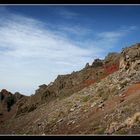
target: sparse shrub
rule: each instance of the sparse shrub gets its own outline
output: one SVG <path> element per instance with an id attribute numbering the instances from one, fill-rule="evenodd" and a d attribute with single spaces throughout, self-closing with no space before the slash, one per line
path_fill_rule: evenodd
<path id="1" fill-rule="evenodd" d="M 99 121 L 98 123 L 97 121 L 93 123 L 91 129 L 93 130 L 97 130 L 99 127 Z"/>
<path id="2" fill-rule="evenodd" d="M 111 88 L 110 86 L 110 93 L 115 94 L 116 96 L 117 92 L 116 93 L 117 89 L 116 86 L 112 86 Z"/>
<path id="3" fill-rule="evenodd" d="M 83 102 L 85 102 L 90 101 L 88 100 L 92 97 L 88 96 L 86 96 L 83 98 Z"/>
<path id="4" fill-rule="evenodd" d="M 104 134 L 106 129 L 102 127 L 103 128 L 98 128 L 95 132 L 95 134 Z"/>
<path id="5" fill-rule="evenodd" d="M 127 129 L 126 131 L 123 127 L 123 129 L 121 129 L 115 132 L 115 134 L 121 134 L 119 135 L 127 134 Z"/>
<path id="6" fill-rule="evenodd" d="M 103 93 L 102 100 L 105 101 L 108 99 L 108 94 L 106 92 L 104 95 Z"/>

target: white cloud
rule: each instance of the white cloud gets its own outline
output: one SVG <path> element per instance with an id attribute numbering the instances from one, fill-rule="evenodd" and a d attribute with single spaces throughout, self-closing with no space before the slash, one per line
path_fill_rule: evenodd
<path id="1" fill-rule="evenodd" d="M 113 45 L 116 39 L 120 38 L 122 33 L 118 32 L 107 32 L 101 33 L 97 36 L 97 40 L 92 39 L 83 40 L 80 42 L 76 43 L 72 40 L 66 36 L 61 33 L 61 31 L 56 32 L 47 28 L 46 23 L 42 23 L 41 21 L 27 17 L 10 13 L 5 17 L 0 18 L 0 62 L 1 60 L 0 69 L 0 88 L 5 88 L 13 92 L 18 91 L 22 93 L 30 95 L 30 94 L 34 93 L 35 89 L 41 84 L 45 83 L 47 84 L 52 81 L 56 78 L 58 74 L 70 73 L 75 70 L 78 70 L 84 66 L 87 62 L 91 62 L 94 58 L 99 57 L 101 58 L 106 51 L 103 46 L 106 42 L 106 47 Z M 68 31 L 77 33 L 80 32 L 79 27 L 74 29 L 75 30 L 71 29 Z M 74 14 L 66 13 L 70 16 L 74 16 Z M 106 38 L 112 40 L 111 44 Z M 68 33 L 62 30 L 64 34 Z"/>
<path id="2" fill-rule="evenodd" d="M 61 36 L 54 34 L 53 31 L 47 30 L 44 25 L 40 22 L 36 20 L 29 18 L 21 16 L 10 14 L 9 18 L 5 18 L 5 20 L 0 20 L 0 58 L 1 62 L 0 69 L 0 84 L 1 82 L 0 88 L 6 88 L 14 92 L 17 90 L 22 92 L 26 94 L 31 94 L 36 89 L 38 85 L 45 83 L 49 83 L 51 81 L 55 79 L 58 74 L 62 74 L 72 72 L 73 70 L 77 70 L 81 68 L 86 62 L 88 62 L 92 53 L 91 50 L 86 49 L 76 45 L 70 40 Z M 96 50 L 95 53 L 96 55 Z"/>

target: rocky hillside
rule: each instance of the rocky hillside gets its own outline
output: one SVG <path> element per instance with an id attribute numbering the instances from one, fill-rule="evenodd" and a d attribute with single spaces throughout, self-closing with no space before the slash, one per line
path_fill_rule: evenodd
<path id="1" fill-rule="evenodd" d="M 19 100 L 21 103 L 21 99 L 25 98 L 25 96 L 17 92 L 14 94 L 13 94 L 5 89 L 2 89 L 0 92 L 0 123 L 1 123 L 11 118 L 12 116 L 16 114 L 17 106 L 18 108 L 18 104 Z"/>
<path id="2" fill-rule="evenodd" d="M 140 134 L 140 128 L 139 130 L 140 122 L 140 55 L 140 44 L 138 43 L 134 45 L 123 49 L 120 54 L 116 53 L 109 53 L 107 57 L 103 60 L 97 59 L 90 65 L 87 63 L 85 67 L 80 71 L 74 72 L 70 74 L 66 75 L 59 75 L 56 80 L 48 85 L 41 85 L 38 90 L 36 90 L 35 94 L 29 97 L 19 99 L 18 104 L 16 104 L 17 109 L 14 116 L 2 122 L 0 126 L 0 134 L 39 134 L 43 135 L 54 134 L 104 134 L 109 135 L 116 134 Z"/>
<path id="3" fill-rule="evenodd" d="M 77 92 L 90 85 L 100 81 L 100 80 L 104 78 L 108 75 L 118 70 L 119 68 L 119 64 L 120 54 L 116 53 L 109 53 L 107 57 L 105 57 L 105 60 L 95 59 L 91 66 L 87 63 L 85 67 L 81 70 L 76 72 L 72 72 L 71 74 L 63 75 L 58 75 L 58 76 L 54 82 L 52 82 L 48 85 L 42 84 L 44 85 L 40 85 L 38 90 L 36 90 L 35 94 L 28 99 L 26 103 L 19 107 L 18 110 L 17 114 L 30 112 L 31 111 L 35 109 L 40 105 L 44 103 L 49 102 L 56 99 L 57 98 L 64 98 L 69 96 L 76 92 Z"/>

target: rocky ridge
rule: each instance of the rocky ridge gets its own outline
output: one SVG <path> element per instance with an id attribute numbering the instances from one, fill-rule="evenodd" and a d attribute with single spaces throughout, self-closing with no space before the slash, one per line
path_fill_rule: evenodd
<path id="1" fill-rule="evenodd" d="M 139 134 L 140 117 L 139 113 L 140 111 L 139 107 L 140 103 L 140 66 L 139 68 L 140 60 L 140 44 L 139 43 L 123 49 L 120 54 L 116 53 L 110 53 L 104 60 L 96 59 L 92 65 L 87 64 L 84 69 L 78 72 L 73 73 L 68 75 L 62 75 L 58 76 L 56 80 L 48 85 L 41 85 L 34 95 L 26 100 L 18 109 L 15 117 L 8 120 L 1 125 L 0 132 L 2 134 L 39 134 L 43 135 L 56 134 L 106 134 L 104 135 L 113 134 Z"/>
<path id="2" fill-rule="evenodd" d="M 35 94 L 28 99 L 26 103 L 22 106 L 19 107 L 18 110 L 17 114 L 29 112 L 29 110 L 33 110 L 37 108 L 37 106 L 38 106 L 44 103 L 48 102 L 57 98 L 63 98 L 71 95 L 76 92 L 77 92 L 90 85 L 100 81 L 100 80 L 104 78 L 108 75 L 119 69 L 119 64 L 120 54 L 118 53 L 109 53 L 108 56 L 106 56 L 105 60 L 95 59 L 92 65 L 86 65 L 82 70 L 75 72 L 70 73 L 72 74 L 62 75 L 58 75 L 58 76 L 53 83 L 52 81 L 49 85 L 44 84 L 39 86 L 39 89 L 36 90 Z"/>

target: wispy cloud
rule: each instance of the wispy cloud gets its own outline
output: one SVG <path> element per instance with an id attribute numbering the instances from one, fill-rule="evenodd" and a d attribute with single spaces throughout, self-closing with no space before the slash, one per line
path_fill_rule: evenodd
<path id="1" fill-rule="evenodd" d="M 67 25 L 65 25 L 63 26 L 58 27 L 61 28 L 59 29 L 65 32 L 69 32 L 67 33 L 72 34 L 76 36 L 85 36 L 90 33 L 94 31 L 92 29 L 83 27 L 79 25 L 74 25 L 76 26 L 72 25 L 74 26 L 70 25 L 65 26 Z M 81 29 L 82 29 L 82 30 L 81 31 Z"/>
<path id="2" fill-rule="evenodd" d="M 98 37 L 107 39 L 111 38 L 112 40 L 112 38 L 117 39 L 120 37 L 121 37 L 127 34 L 127 33 L 131 33 L 129 32 L 134 31 L 138 29 L 138 27 L 134 26 L 122 26 L 121 28 L 115 31 L 109 32 L 102 32 L 97 35 Z"/>
<path id="3" fill-rule="evenodd" d="M 9 17 L 2 20 L 0 20 L 0 57 L 1 63 L 0 70 L 0 74 L 1 80 L 0 78 L 1 88 L 9 88 L 14 90 L 18 89 L 20 91 L 29 93 L 37 88 L 38 85 L 43 83 L 43 82 L 47 83 L 55 79 L 58 74 L 62 74 L 67 73 L 80 68 L 84 63 L 88 61 L 91 55 L 91 51 L 85 48 L 81 48 L 81 47 L 76 45 L 70 40 L 61 36 L 54 34 L 53 31 L 47 30 L 41 22 L 37 20 L 22 16 L 11 14 L 10 13 Z M 95 53 L 96 55 L 96 50 Z"/>
<path id="4" fill-rule="evenodd" d="M 106 51 L 104 47 L 111 47 L 118 39 L 125 35 L 126 30 L 124 31 L 119 31 L 105 32 L 97 34 L 95 38 L 85 39 L 75 43 L 71 38 L 64 35 L 70 33 L 68 32 L 73 32 L 78 35 L 82 29 L 82 27 L 73 28 L 69 29 L 65 27 L 60 31 L 60 29 L 57 33 L 46 26 L 46 24 L 36 19 L 31 18 L 15 14 L 10 13 L 5 17 L 3 16 L 0 19 L 0 58 L 1 62 L 0 69 L 0 88 L 6 88 L 14 92 L 17 90 L 23 93 L 28 94 L 32 94 L 35 89 L 41 84 L 46 83 L 46 84 L 52 81 L 56 78 L 58 74 L 63 74 L 72 72 L 74 70 L 78 70 L 84 66 L 86 62 L 91 62 L 94 58 L 99 57 L 101 58 Z M 69 17 L 76 16 L 74 13 L 70 13 L 66 12 L 64 16 L 69 15 Z M 134 30 L 131 26 L 128 30 Z M 87 32 L 88 35 L 88 29 L 82 32 Z"/>
<path id="5" fill-rule="evenodd" d="M 69 19 L 75 18 L 79 16 L 79 13 L 74 12 L 66 9 L 65 8 L 56 10 L 57 11 L 57 15 L 58 13 L 61 17 Z"/>
<path id="6" fill-rule="evenodd" d="M 96 34 L 96 39 L 92 41 L 95 46 L 97 47 L 97 46 L 102 48 L 102 47 L 106 48 L 106 51 L 110 51 L 110 49 L 113 49 L 116 45 L 114 44 L 118 43 L 119 40 L 131 33 L 137 30 L 139 28 L 135 26 L 121 26 L 123 27 L 119 27 L 121 28 L 114 31 L 110 31 L 102 32 Z"/>

